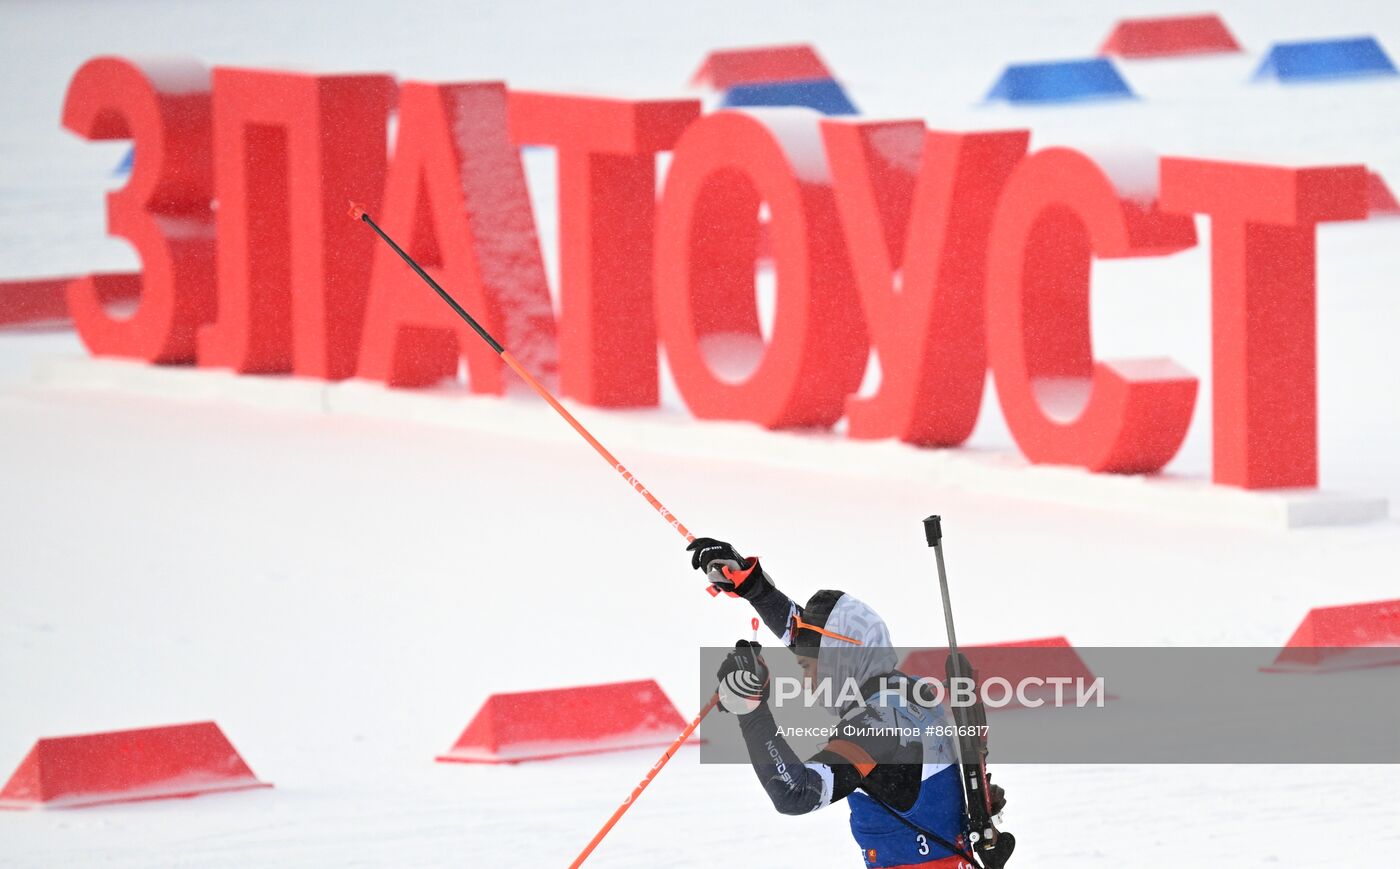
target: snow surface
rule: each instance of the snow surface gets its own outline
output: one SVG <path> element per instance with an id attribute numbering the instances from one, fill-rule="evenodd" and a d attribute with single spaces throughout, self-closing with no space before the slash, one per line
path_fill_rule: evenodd
<path id="1" fill-rule="evenodd" d="M 0 334 L 0 767 L 18 763 L 38 737 L 214 718 L 271 790 L 73 811 L 0 814 L 0 864 L 22 866 L 554 866 L 566 864 L 656 760 L 652 749 L 513 767 L 434 764 L 489 693 L 655 676 L 687 718 L 698 706 L 697 648 L 748 635 L 748 612 L 740 602 L 704 596 L 674 536 L 585 447 L 419 425 L 31 385 L 28 370 L 38 356 L 82 351 L 70 333 Z M 0 277 L 133 268 L 130 246 L 104 236 L 102 199 L 126 144 L 77 142 L 57 122 L 72 71 L 95 54 L 191 54 L 210 64 L 394 72 L 405 79 L 507 81 L 522 88 L 649 96 L 675 95 L 710 48 L 810 39 L 869 116 L 918 117 L 951 130 L 1032 126 L 1034 145 L 1130 148 L 1277 163 L 1362 163 L 1400 179 L 1400 81 L 1289 87 L 1245 83 L 1269 42 L 1367 32 L 1400 52 L 1400 7 L 1385 3 L 1215 3 L 1249 53 L 1235 57 L 1121 63 L 1141 101 L 1030 110 L 976 105 L 1006 62 L 1088 55 L 1122 15 L 1199 11 L 1198 3 L 954 4 L 599 3 L 103 2 L 1 4 Z M 1271 645 L 1284 641 L 1309 607 L 1397 597 L 1400 523 L 1282 533 L 1230 529 L 784 470 L 735 458 L 699 460 L 635 450 L 620 458 L 697 533 L 724 536 L 765 559 L 781 586 L 801 597 L 822 586 L 846 586 L 885 614 L 897 643 L 942 642 L 937 593 L 917 520 L 943 513 L 960 639 L 971 644 L 1064 634 L 1078 645 Z M 1007 825 L 1021 841 L 1014 867 L 1107 867 L 1383 865 L 1400 853 L 1400 769 L 1393 767 L 1002 766 L 993 771 L 1010 795 Z M 1400 221 L 1327 226 L 1319 232 L 1320 427 L 1323 486 L 1400 498 L 1400 395 L 1386 345 L 1400 323 Z M 746 767 L 700 766 L 685 748 L 602 844 L 589 866 L 859 866 L 842 807 L 797 819 L 775 815 Z M 1171 356 L 1203 378 L 1201 407 L 1173 472 L 1205 474 L 1210 444 L 1208 254 L 1204 247 L 1170 257 L 1095 264 L 1095 349 L 1103 358 Z M 558 276 L 548 151 L 526 156 L 547 265 Z M 970 448 L 1003 448 L 1010 442 L 991 395 Z M 680 412 L 669 381 L 663 413 Z"/>

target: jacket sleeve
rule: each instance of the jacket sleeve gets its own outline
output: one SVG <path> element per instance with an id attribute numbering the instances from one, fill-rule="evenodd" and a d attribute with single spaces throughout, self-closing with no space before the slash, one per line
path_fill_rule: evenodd
<path id="1" fill-rule="evenodd" d="M 905 745 L 889 731 L 894 719 L 884 708 L 858 710 L 842 719 L 842 735 L 832 740 L 811 758 L 803 763 L 779 731 L 767 703 L 739 720 L 751 761 L 762 785 L 780 814 L 805 814 L 846 798 L 857 789 L 865 790 L 900 811 L 907 811 L 916 803 L 921 783 L 921 749 L 916 745 Z"/>
<path id="2" fill-rule="evenodd" d="M 833 800 L 837 785 L 837 771 L 827 764 L 813 761 L 804 763 L 779 731 L 769 706 L 764 702 L 753 712 L 740 717 L 740 726 L 752 764 L 759 780 L 777 811 L 787 815 L 805 814 L 830 804 Z M 844 788 L 843 797 L 854 789 L 854 785 Z"/>
<path id="3" fill-rule="evenodd" d="M 792 641 L 790 632 L 793 614 L 801 614 L 803 609 L 773 585 L 770 577 L 769 582 L 762 592 L 750 600 L 751 604 L 767 628 L 786 646 L 790 646 Z M 761 565 L 756 565 L 757 569 L 762 570 Z"/>

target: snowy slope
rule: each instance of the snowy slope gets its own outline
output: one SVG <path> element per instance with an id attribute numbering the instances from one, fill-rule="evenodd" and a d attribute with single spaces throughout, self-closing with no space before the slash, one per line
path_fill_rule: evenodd
<path id="1" fill-rule="evenodd" d="M 498 769 L 431 764 L 489 692 L 656 675 L 686 715 L 697 706 L 696 648 L 746 634 L 747 614 L 739 603 L 702 595 L 674 538 L 582 448 L 529 446 L 427 428 L 16 388 L 5 395 L 7 481 L 25 497 L 5 499 L 7 589 L 0 693 L 13 698 L 0 729 L 0 756 L 18 759 L 35 735 L 214 717 L 275 791 L 81 812 L 2 816 L 5 854 L 25 865 L 86 864 L 95 848 L 130 865 L 343 865 L 561 865 L 655 759 L 648 750 L 565 763 Z M 803 478 L 738 462 L 699 466 L 643 453 L 628 459 L 689 523 L 748 541 L 768 558 L 779 582 L 801 595 L 825 585 L 849 586 L 887 613 L 896 640 L 938 640 L 936 592 L 916 521 L 933 508 L 949 516 L 949 554 L 962 635 L 969 643 L 1066 633 L 1079 644 L 1268 644 L 1284 637 L 1311 603 L 1393 594 L 1393 582 L 1379 570 L 1400 548 L 1393 528 L 1281 534 L 1221 532 L 1000 503 L 954 493 L 902 491 Z M 1121 865 L 1147 839 L 1155 856 L 1129 865 L 1167 865 L 1198 853 L 1205 835 L 1228 861 L 1254 865 L 1261 840 L 1288 866 L 1316 866 L 1335 844 L 1315 838 L 1324 817 L 1361 823 L 1394 838 L 1395 768 L 1065 768 L 1003 767 L 1028 866 Z M 739 847 L 747 865 L 850 865 L 842 810 L 798 821 L 773 815 L 747 769 L 696 765 L 682 754 L 599 851 L 599 865 L 721 865 Z M 1106 839 L 1089 848 L 1078 831 L 1087 811 L 1108 813 Z M 745 498 L 712 483 L 743 479 Z M 860 567 L 847 576 L 832 569 L 845 558 Z M 620 557 L 599 564 L 599 547 Z"/>
<path id="2" fill-rule="evenodd" d="M 0 814 L 0 865 L 248 866 L 565 865 L 656 758 L 651 750 L 504 769 L 432 764 L 490 692 L 656 676 L 686 716 L 698 705 L 697 649 L 747 634 L 747 610 L 703 595 L 674 536 L 583 447 L 423 426 L 31 386 L 26 371 L 37 356 L 82 352 L 71 335 L 0 335 L 0 776 L 41 736 L 215 718 L 273 791 L 73 812 Z M 1155 146 L 1168 152 L 1283 162 L 1367 162 L 1400 178 L 1400 83 L 1283 90 L 1243 84 L 1266 42 L 1369 31 L 1400 52 L 1400 9 L 1380 3 L 1218 5 L 1251 57 L 1124 66 L 1143 103 L 1028 112 L 973 106 L 1006 61 L 1089 54 L 1120 14 L 1198 10 L 1195 4 L 1004 4 L 977 12 L 930 4 L 719 4 L 658 10 L 650 4 L 380 4 L 356 3 L 10 3 L 1 5 L 0 277 L 133 266 L 124 244 L 103 238 L 101 199 L 123 147 L 78 143 L 57 128 L 63 90 L 74 69 L 92 54 L 190 53 L 208 62 L 316 69 L 382 69 L 426 79 L 503 78 L 520 87 L 653 95 L 673 94 L 710 46 L 812 39 L 866 110 L 958 129 L 1031 125 L 1036 144 Z M 1400 524 L 1281 533 L 1221 529 L 777 469 L 742 460 L 703 462 L 639 451 L 622 459 L 698 533 L 724 536 L 765 557 L 778 582 L 797 597 L 823 586 L 850 587 L 888 616 L 896 642 L 938 641 L 942 630 L 931 566 L 916 524 L 928 512 L 944 513 L 961 639 L 977 643 L 1065 633 L 1079 645 L 1267 645 L 1282 642 L 1310 606 L 1397 596 Z M 1400 771 L 1393 767 L 1017 767 L 1001 768 L 1023 867 L 1363 865 L 1400 851 Z M 1400 399 L 1384 344 L 1400 321 L 1392 276 L 1400 272 L 1400 221 L 1323 228 L 1319 254 L 1323 485 L 1400 498 Z M 777 817 L 744 767 L 699 766 L 687 749 L 595 853 L 597 866 L 858 866 L 841 808 L 798 819 Z M 1207 257 L 1201 248 L 1164 260 L 1096 266 L 1095 337 L 1103 355 L 1170 355 L 1208 376 Z M 1171 470 L 1201 475 L 1208 464 L 1208 404 Z M 990 396 L 973 447 L 1010 443 Z M 550 170 L 531 157 L 532 181 L 543 194 Z M 1342 828 L 1368 830 L 1379 842 L 1337 835 Z M 552 225 L 552 207 L 539 196 L 541 228 Z"/>

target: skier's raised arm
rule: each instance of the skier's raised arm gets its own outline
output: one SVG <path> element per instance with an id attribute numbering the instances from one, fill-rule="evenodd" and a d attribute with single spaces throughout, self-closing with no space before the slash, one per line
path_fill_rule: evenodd
<path id="1" fill-rule="evenodd" d="M 737 715 L 750 760 L 761 783 L 777 811 L 789 815 L 805 814 L 841 801 L 862 786 L 871 787 L 902 809 L 910 809 L 917 798 L 921 783 L 922 755 L 892 735 L 898 727 L 892 709 L 859 706 L 844 716 L 839 731 L 847 735 L 830 741 L 807 761 L 801 760 L 782 734 L 768 704 L 769 674 L 758 644 L 740 640 L 718 670 L 720 709 Z"/>
<path id="2" fill-rule="evenodd" d="M 781 734 L 768 704 L 769 688 L 769 671 L 761 656 L 760 644 L 740 640 L 718 670 L 720 709 L 737 715 L 750 760 L 761 783 L 778 812 L 789 815 L 805 814 L 830 804 L 834 798 L 834 778 L 832 768 L 824 764 L 804 763 Z M 841 793 L 842 798 L 853 789 L 853 785 Z"/>
<path id="3" fill-rule="evenodd" d="M 776 588 L 768 574 L 762 568 L 757 557 L 743 558 L 732 544 L 712 538 L 702 537 L 694 540 L 686 549 L 692 553 L 691 568 L 703 571 L 711 585 L 718 590 L 735 594 L 748 600 L 769 630 L 786 646 L 791 642 L 790 630 L 794 614 L 801 616 L 802 608 Z"/>

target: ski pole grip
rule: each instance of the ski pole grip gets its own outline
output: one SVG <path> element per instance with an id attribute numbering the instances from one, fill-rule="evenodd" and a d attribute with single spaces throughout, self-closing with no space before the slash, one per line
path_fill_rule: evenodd
<path id="1" fill-rule="evenodd" d="M 931 515 L 923 520 L 926 539 L 929 547 L 935 547 L 939 545 L 942 536 L 941 527 L 941 517 L 938 515 Z"/>

